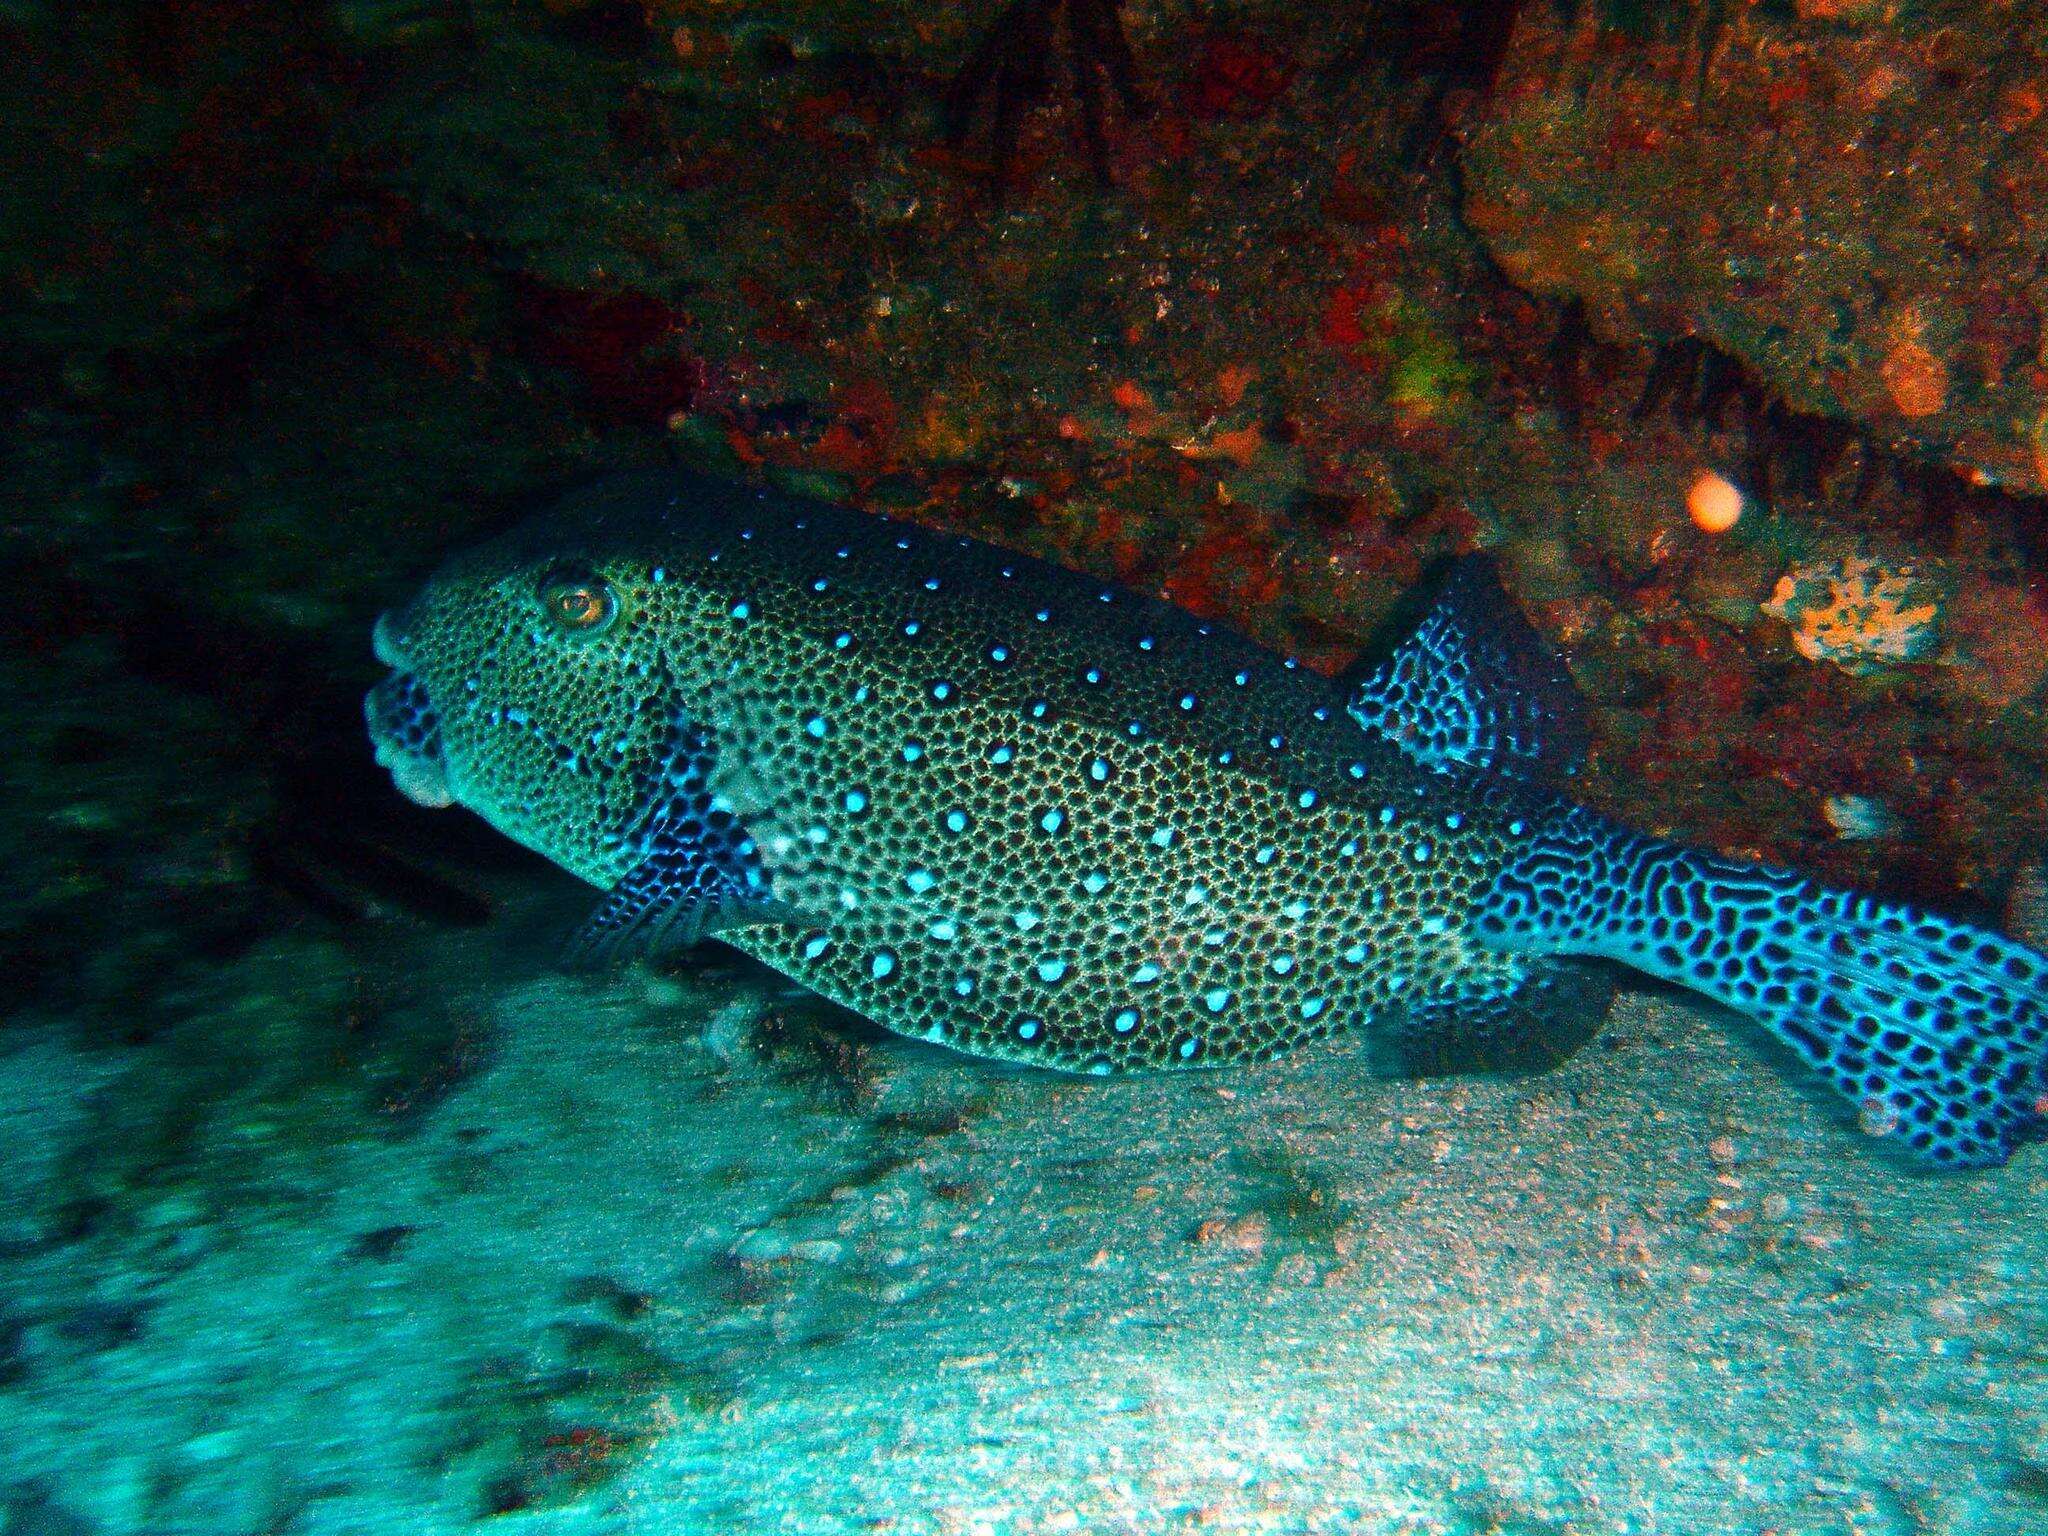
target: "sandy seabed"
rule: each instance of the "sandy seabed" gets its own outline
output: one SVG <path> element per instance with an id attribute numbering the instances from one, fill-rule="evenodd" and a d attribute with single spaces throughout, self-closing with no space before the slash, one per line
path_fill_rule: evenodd
<path id="1" fill-rule="evenodd" d="M 217 1078 L 188 1114 L 197 1151 L 81 1235 L 66 1191 L 129 1097 L 160 1102 L 165 1061 L 77 1048 L 58 1024 L 16 1028 L 0 1047 L 0 1481 L 9 1535 L 434 1532 L 486 1521 L 538 1532 L 843 1532 L 1007 1536 L 1044 1532 L 1965 1533 L 2048 1533 L 2048 1151 L 2027 1148 L 2004 1171 L 1940 1177 L 1906 1171 L 1840 1123 L 1725 1015 L 1664 993 L 1624 992 L 1597 1044 L 1552 1074 L 1513 1080 L 1375 1082 L 1353 1038 L 1257 1068 L 1098 1081 L 998 1069 L 907 1042 L 861 1037 L 757 970 L 582 979 L 511 961 L 494 930 L 408 939 L 405 960 L 463 1003 L 487 1049 L 400 1133 L 345 1095 L 299 1113 L 291 1128 Z M 236 1040 L 227 1014 L 181 1025 Z"/>

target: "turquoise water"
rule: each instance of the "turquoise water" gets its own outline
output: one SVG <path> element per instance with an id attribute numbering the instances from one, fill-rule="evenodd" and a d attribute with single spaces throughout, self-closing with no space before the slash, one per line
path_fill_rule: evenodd
<path id="1" fill-rule="evenodd" d="M 1691 1004 L 1627 996 L 1595 1049 L 1552 1075 L 1510 1083 L 1371 1084 L 1353 1042 L 1223 1076 L 1095 1082 L 1007 1072 L 898 1041 L 861 1039 L 760 973 L 568 981 L 535 964 L 514 935 L 532 899 L 469 938 L 407 935 L 373 957 L 430 1014 L 387 1027 L 429 1035 L 431 1105 L 373 1099 L 363 1058 L 302 990 L 320 956 L 303 943 L 264 944 L 215 976 L 187 1019 L 126 1059 L 81 1051 L 58 1025 L 17 1025 L 4 1055 L 10 1531 L 443 1531 L 495 1515 L 543 1531 L 2021 1531 L 2041 1528 L 2043 1178 L 2037 1161 L 1963 1178 L 1900 1178 Z"/>
<path id="2" fill-rule="evenodd" d="M 0 1366 L 0 1536 L 298 1536 L 463 1531 L 948 1536 L 1187 1532 L 1465 1536 L 2028 1536 L 2048 1526 L 2048 1151 L 1961 1176 L 1902 1169 L 1730 1015 L 1648 984 L 1625 988 L 1591 1047 L 1549 1074 L 1377 1081 L 1356 1038 L 1209 1075 L 1091 1080 L 1004 1069 L 880 1033 L 721 948 L 592 975 L 555 963 L 592 894 L 461 813 L 409 806 L 374 764 L 361 726 L 373 621 L 443 555 L 591 474 L 665 463 L 808 491 L 1002 542 L 1176 599 L 1330 668 L 1394 630 L 1429 568 L 1481 546 L 1594 704 L 1586 799 L 1639 825 L 2048 939 L 2048 657 L 2031 248 L 2038 22 L 2000 5 L 1464 5 L 1057 6 L 1050 93 L 1003 146 L 990 76 L 965 136 L 948 134 L 948 86 L 1004 15 L 994 74 L 1038 8 L 688 0 L 348 0 L 301 6 L 0 0 Z M 1114 11 L 1137 56 L 1138 108 L 1107 77 L 1099 155 L 1072 87 L 1067 28 Z M 1718 480 L 1741 504 L 1717 533 L 1687 499 Z M 1658 156 L 1712 130 L 1681 175 Z"/>

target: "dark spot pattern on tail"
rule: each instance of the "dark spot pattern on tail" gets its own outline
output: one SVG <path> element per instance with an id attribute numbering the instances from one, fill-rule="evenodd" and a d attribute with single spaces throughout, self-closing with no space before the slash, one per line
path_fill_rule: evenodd
<path id="1" fill-rule="evenodd" d="M 2048 959 L 1996 934 L 1874 897 L 1822 887 L 1789 871 L 1749 865 L 1630 833 L 1579 808 L 1563 812 L 1498 879 L 1473 924 L 1477 937 L 1512 951 L 1606 956 L 1692 988 L 1755 1016 L 1856 1106 L 1865 1130 L 1894 1137 L 1928 1162 L 1950 1167 L 1999 1165 L 2019 1142 L 2040 1135 L 2048 1105 Z"/>

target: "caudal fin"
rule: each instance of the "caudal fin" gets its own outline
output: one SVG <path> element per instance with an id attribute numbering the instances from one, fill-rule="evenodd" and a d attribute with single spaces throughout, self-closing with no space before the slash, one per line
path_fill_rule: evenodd
<path id="1" fill-rule="evenodd" d="M 1898 904 L 1827 888 L 1787 871 L 1751 865 L 1637 835 L 1574 807 L 1560 815 L 1500 877 L 1473 920 L 1473 932 L 1487 943 L 1522 953 L 1600 955 L 1686 986 L 1756 1017 L 1856 1106 L 1864 1130 L 1893 1138 L 1923 1159 L 1950 1169 L 2002 1164 L 2020 1142 L 2048 1134 L 2048 957 L 2001 936 Z"/>

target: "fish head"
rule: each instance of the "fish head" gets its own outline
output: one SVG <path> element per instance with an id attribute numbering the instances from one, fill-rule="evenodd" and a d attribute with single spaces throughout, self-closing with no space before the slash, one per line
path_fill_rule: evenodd
<path id="1" fill-rule="evenodd" d="M 377 759 L 405 795 L 425 806 L 463 805 L 509 836 L 595 884 L 610 885 L 634 862 L 626 843 L 663 775 L 674 771 L 672 747 L 684 690 L 661 637 L 673 625 L 687 633 L 693 604 L 710 598 L 668 579 L 643 539 L 614 528 L 600 540 L 587 520 L 547 518 L 454 557 L 407 602 L 385 613 L 374 627 L 374 651 L 390 672 L 365 697 L 365 715 Z M 702 656 L 682 648 L 701 671 Z"/>

